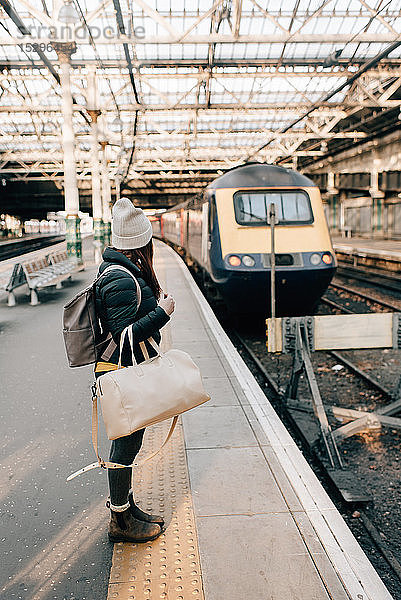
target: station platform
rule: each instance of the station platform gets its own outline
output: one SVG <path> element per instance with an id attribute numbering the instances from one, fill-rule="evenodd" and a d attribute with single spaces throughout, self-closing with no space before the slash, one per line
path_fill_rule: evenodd
<path id="1" fill-rule="evenodd" d="M 339 260 L 344 260 L 344 262 L 351 262 L 355 266 L 359 265 L 381 268 L 385 268 L 391 271 L 398 271 L 401 260 L 401 240 L 390 240 L 357 238 L 347 238 L 333 237 L 332 240 L 334 249 Z"/>
<path id="2" fill-rule="evenodd" d="M 90 438 L 90 368 L 68 369 L 61 334 L 61 310 L 66 301 L 91 281 L 96 271 L 93 267 L 78 275 L 61 290 L 47 292 L 38 306 L 32 307 L 22 299 L 11 309 L 0 295 L 0 360 L 3 391 L 1 398 L 4 433 L 1 448 L 0 491 L 6 532 L 2 534 L 3 564 L 0 573 L 0 598 L 30 600 L 158 599 L 177 600 L 347 600 L 391 600 L 391 596 L 217 320 L 180 257 L 162 242 L 156 242 L 156 267 L 162 287 L 173 295 L 176 301 L 175 315 L 163 330 L 163 349 L 171 346 L 188 351 L 200 367 L 211 401 L 183 415 L 171 441 L 162 454 L 134 472 L 136 502 L 144 509 L 165 515 L 167 529 L 157 540 L 148 544 L 110 544 L 107 539 L 106 478 L 105 471 L 91 471 L 68 483 L 67 475 L 93 460 Z M 170 424 L 164 423 L 148 429 L 139 459 L 158 447 Z M 103 432 L 99 443 L 105 455 L 108 443 Z"/>

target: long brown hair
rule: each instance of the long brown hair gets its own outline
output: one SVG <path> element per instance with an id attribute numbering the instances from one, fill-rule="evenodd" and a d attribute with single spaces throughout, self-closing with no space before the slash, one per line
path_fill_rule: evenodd
<path id="1" fill-rule="evenodd" d="M 153 267 L 153 241 L 152 239 L 144 246 L 140 248 L 127 250 L 115 249 L 119 252 L 123 254 L 134 264 L 140 269 L 145 280 L 152 290 L 157 300 L 159 299 L 162 291 Z"/>

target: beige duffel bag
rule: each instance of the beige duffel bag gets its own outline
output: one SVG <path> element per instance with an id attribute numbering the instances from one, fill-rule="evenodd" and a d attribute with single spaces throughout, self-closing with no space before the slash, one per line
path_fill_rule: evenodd
<path id="1" fill-rule="evenodd" d="M 120 341 L 119 369 L 105 373 L 99 377 L 93 387 L 92 440 L 98 461 L 81 469 L 68 477 L 68 481 L 93 468 L 100 467 L 109 469 L 124 468 L 128 466 L 103 460 L 99 457 L 97 446 L 97 400 L 100 400 L 103 418 L 107 435 L 112 440 L 125 436 L 150 425 L 172 418 L 173 422 L 166 439 L 159 450 L 146 458 L 148 460 L 157 454 L 168 441 L 172 434 L 179 415 L 209 400 L 210 396 L 205 392 L 199 369 L 186 352 L 172 348 L 163 354 L 153 338 L 147 340 L 158 353 L 155 357 L 149 358 L 145 343 L 139 344 L 146 360 L 137 365 L 133 350 L 133 340 L 132 325 L 123 330 Z M 121 357 L 126 336 L 128 336 L 133 365 L 121 369 Z"/>
<path id="2" fill-rule="evenodd" d="M 111 440 L 128 435 L 145 427 L 176 416 L 209 400 L 209 396 L 204 389 L 199 369 L 186 352 L 172 348 L 163 354 L 152 337 L 148 340 L 157 352 L 157 356 L 149 358 L 145 344 L 141 341 L 140 346 L 146 360 L 137 365 L 134 354 L 132 327 L 128 326 L 121 334 L 119 365 L 121 367 L 122 350 L 126 336 L 128 336 L 132 357 L 133 366 L 122 368 L 104 374 L 97 379 L 97 390 L 107 435 Z"/>

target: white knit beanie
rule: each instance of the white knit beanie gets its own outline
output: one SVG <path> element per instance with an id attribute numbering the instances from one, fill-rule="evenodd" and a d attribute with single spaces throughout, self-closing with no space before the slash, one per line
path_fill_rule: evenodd
<path id="1" fill-rule="evenodd" d="M 146 245 L 152 237 L 152 227 L 150 222 L 144 213 L 142 209 L 135 207 L 128 198 L 122 196 L 114 205 L 112 211 L 112 246 L 118 249 L 125 250 L 140 248 Z"/>

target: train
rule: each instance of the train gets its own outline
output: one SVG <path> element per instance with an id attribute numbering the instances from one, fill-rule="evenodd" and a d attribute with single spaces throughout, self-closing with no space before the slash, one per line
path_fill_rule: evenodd
<path id="1" fill-rule="evenodd" d="M 276 165 L 252 163 L 231 169 L 212 181 L 202 193 L 166 211 L 154 223 L 154 234 L 183 252 L 201 272 L 205 283 L 215 289 L 232 314 L 269 316 L 271 303 L 271 228 L 269 222 L 269 213 L 274 203 L 275 216 L 276 316 L 295 316 L 312 314 L 334 275 L 337 266 L 319 188 L 306 176 L 296 171 Z"/>

